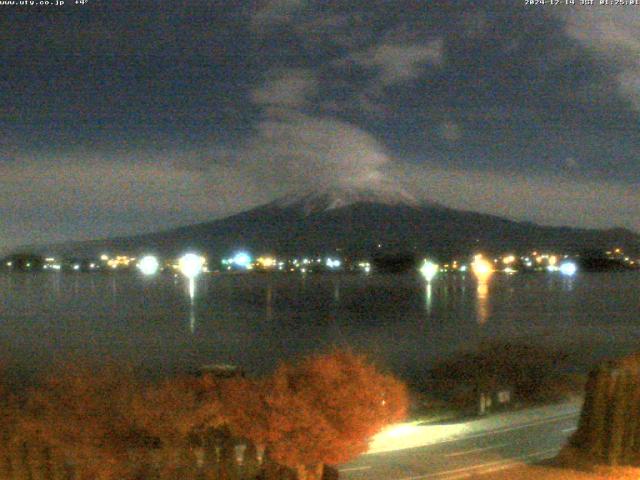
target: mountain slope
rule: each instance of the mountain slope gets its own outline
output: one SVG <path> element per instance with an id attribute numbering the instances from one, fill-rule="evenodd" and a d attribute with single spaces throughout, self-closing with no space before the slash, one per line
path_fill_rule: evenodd
<path id="1" fill-rule="evenodd" d="M 478 250 L 501 252 L 534 248 L 576 252 L 587 249 L 622 247 L 631 252 L 640 252 L 640 235 L 624 229 L 594 230 L 542 226 L 525 222 L 517 222 L 495 216 L 451 209 L 437 204 L 420 202 L 404 192 L 347 191 L 337 190 L 310 192 L 285 197 L 265 205 L 222 219 L 151 234 L 86 242 L 79 242 L 49 247 L 46 253 L 94 255 L 103 251 L 136 253 L 151 252 L 167 255 L 175 255 L 190 248 L 207 253 L 214 259 L 226 256 L 239 248 L 248 249 L 257 254 L 271 252 L 282 255 L 325 254 L 338 250 L 346 255 L 368 255 L 375 252 L 427 252 L 444 257 L 465 254 Z"/>

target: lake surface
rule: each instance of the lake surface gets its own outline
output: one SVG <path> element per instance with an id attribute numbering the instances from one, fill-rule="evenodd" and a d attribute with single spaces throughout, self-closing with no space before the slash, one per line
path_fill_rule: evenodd
<path id="1" fill-rule="evenodd" d="M 418 378 L 435 362 L 459 351 L 470 350 L 490 341 L 523 341 L 566 351 L 577 369 L 584 370 L 601 357 L 625 354 L 640 349 L 640 273 L 580 273 L 572 279 L 555 274 L 493 275 L 487 285 L 479 285 L 471 275 L 443 275 L 435 279 L 429 289 L 419 275 L 277 274 L 202 275 L 198 280 L 192 305 L 185 280 L 166 275 L 147 278 L 134 274 L 45 274 L 7 273 L 0 275 L 0 356 L 27 377 L 72 354 L 99 359 L 110 358 L 131 363 L 157 376 L 187 370 L 209 363 L 233 363 L 255 373 L 271 370 L 279 360 L 336 345 L 348 345 L 367 353 L 405 378 Z"/>

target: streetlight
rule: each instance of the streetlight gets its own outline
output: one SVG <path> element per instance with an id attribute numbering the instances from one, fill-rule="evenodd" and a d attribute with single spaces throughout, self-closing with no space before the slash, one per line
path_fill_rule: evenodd
<path id="1" fill-rule="evenodd" d="M 152 255 L 148 255 L 141 258 L 137 264 L 137 268 L 146 276 L 150 276 L 156 274 L 159 269 L 159 263 L 158 258 Z"/>
<path id="2" fill-rule="evenodd" d="M 561 274 L 565 275 L 566 276 L 573 276 L 576 274 L 577 270 L 577 266 L 574 262 L 568 261 L 562 263 L 559 268 Z"/>
<path id="3" fill-rule="evenodd" d="M 483 256 L 479 254 L 474 257 L 474 260 L 471 265 L 473 273 L 477 277 L 479 281 L 486 281 L 490 277 L 493 272 L 493 267 L 491 263 L 482 257 Z"/>
<path id="4" fill-rule="evenodd" d="M 205 262 L 204 257 L 191 253 L 187 253 L 178 260 L 178 269 L 189 281 L 190 313 L 190 329 L 193 334 L 195 327 L 195 313 L 194 309 L 195 291 L 195 280 L 202 272 Z"/>
<path id="5" fill-rule="evenodd" d="M 244 252 L 239 252 L 234 255 L 234 256 L 232 260 L 233 263 L 239 267 L 241 267 L 245 269 L 249 269 L 250 265 L 251 267 L 252 259 L 251 257 L 248 253 Z"/>
<path id="6" fill-rule="evenodd" d="M 420 269 L 420 272 L 426 281 L 426 286 L 425 295 L 427 311 L 429 315 L 431 314 L 432 296 L 432 291 L 431 282 L 435 277 L 439 271 L 439 265 L 429 260 L 425 259 Z"/>
<path id="7" fill-rule="evenodd" d="M 488 282 L 494 270 L 493 265 L 481 255 L 475 255 L 474 260 L 471 265 L 471 268 L 477 280 L 476 302 L 477 320 L 479 324 L 483 324 L 487 321 L 489 314 L 489 308 L 488 301 L 489 293 Z"/>
<path id="8" fill-rule="evenodd" d="M 203 257 L 192 253 L 187 253 L 181 257 L 178 261 L 178 268 L 182 274 L 186 277 L 191 280 L 195 279 L 198 275 L 202 272 L 205 261 Z"/>
<path id="9" fill-rule="evenodd" d="M 435 263 L 425 259 L 422 266 L 421 265 L 420 271 L 423 276 L 428 283 L 430 283 L 439 271 L 439 265 Z"/>

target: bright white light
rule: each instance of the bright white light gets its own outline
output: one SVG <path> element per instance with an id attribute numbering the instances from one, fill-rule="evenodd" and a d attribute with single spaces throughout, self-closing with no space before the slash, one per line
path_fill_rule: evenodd
<path id="1" fill-rule="evenodd" d="M 205 262 L 204 258 L 198 255 L 190 253 L 183 255 L 178 262 L 178 267 L 181 273 L 185 276 L 190 279 L 197 277 L 202 271 L 203 266 Z"/>
<path id="2" fill-rule="evenodd" d="M 73 264 L 73 269 L 74 271 L 78 271 L 80 270 L 80 266 L 79 264 L 75 264 L 74 266 Z"/>
<path id="3" fill-rule="evenodd" d="M 159 269 L 159 261 L 154 255 L 148 255 L 141 258 L 138 263 L 137 267 L 143 274 L 148 276 L 153 275 L 157 273 Z"/>
<path id="4" fill-rule="evenodd" d="M 456 438 L 471 430 L 469 423 L 459 423 L 447 425 L 421 425 L 418 421 L 409 423 L 391 425 L 374 436 L 371 440 L 368 451 L 369 454 L 396 451 L 406 449 L 415 448 L 427 445 L 431 445 Z"/>
<path id="5" fill-rule="evenodd" d="M 341 261 L 337 259 L 327 258 L 325 263 L 328 268 L 339 268 L 341 265 Z"/>
<path id="6" fill-rule="evenodd" d="M 421 273 L 427 282 L 431 282 L 437 274 L 439 270 L 439 266 L 435 263 L 428 260 L 424 260 L 424 262 L 420 269 Z"/>
<path id="7" fill-rule="evenodd" d="M 577 271 L 577 266 L 575 263 L 571 262 L 564 262 L 559 267 L 560 271 L 563 275 L 570 276 L 574 276 Z"/>
<path id="8" fill-rule="evenodd" d="M 252 261 L 252 260 L 249 254 L 245 252 L 238 252 L 233 258 L 232 262 L 238 266 L 245 268 L 248 268 Z"/>

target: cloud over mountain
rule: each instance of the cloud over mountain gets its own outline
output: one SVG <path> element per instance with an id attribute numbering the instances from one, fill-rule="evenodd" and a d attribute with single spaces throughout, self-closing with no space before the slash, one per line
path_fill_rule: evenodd
<path id="1" fill-rule="evenodd" d="M 565 22 L 565 29 L 567 34 L 601 57 L 613 70 L 612 74 L 618 86 L 618 91 L 632 102 L 636 109 L 640 110 L 640 11 L 636 8 L 580 8 L 562 9 L 558 13 Z"/>
<path id="2" fill-rule="evenodd" d="M 0 171 L 0 243 L 28 243 L 29 237 L 81 237 L 128 233 L 204 220 L 242 210 L 310 185 L 325 187 L 395 186 L 450 205 L 548 222 L 590 226 L 619 225 L 639 229 L 635 188 L 640 181 L 640 142 L 636 132 L 640 117 L 639 8 L 582 8 L 526 9 L 512 2 L 482 2 L 354 0 L 335 3 L 317 0 L 230 0 L 222 2 L 195 2 L 187 9 L 167 1 L 153 9 L 102 2 L 72 14 L 19 16 L 9 12 L 0 18 L 0 60 L 5 67 L 7 89 L 1 90 Z"/>

